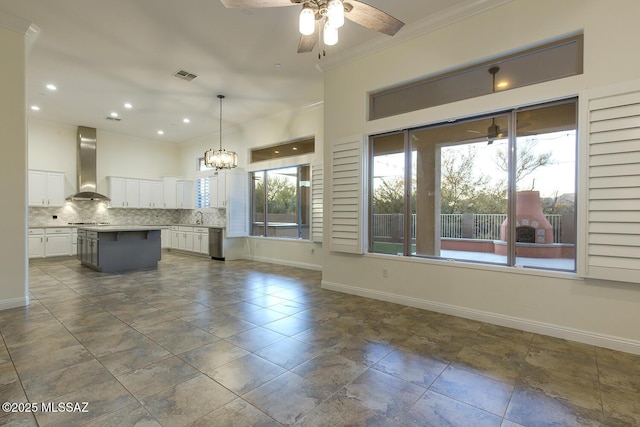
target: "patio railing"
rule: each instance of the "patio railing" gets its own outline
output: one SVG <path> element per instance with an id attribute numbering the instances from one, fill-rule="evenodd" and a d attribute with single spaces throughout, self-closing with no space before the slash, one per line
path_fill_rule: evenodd
<path id="1" fill-rule="evenodd" d="M 507 214 L 440 214 L 441 238 L 463 238 L 489 240 L 500 240 L 500 227 L 506 218 Z M 393 241 L 400 241 L 404 239 L 404 214 L 373 214 L 373 236 L 376 240 L 383 239 Z M 561 241 L 562 231 L 562 216 L 558 214 L 544 215 L 551 224 L 553 229 L 555 242 Z M 411 240 L 415 239 L 416 221 L 416 214 L 411 214 Z"/>

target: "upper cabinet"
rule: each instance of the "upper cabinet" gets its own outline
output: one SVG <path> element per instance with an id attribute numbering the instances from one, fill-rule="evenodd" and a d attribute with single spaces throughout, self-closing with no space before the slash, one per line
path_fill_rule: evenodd
<path id="1" fill-rule="evenodd" d="M 152 180 L 140 180 L 139 185 L 139 208 L 145 208 L 160 209 L 164 208 L 164 186 L 162 181 Z"/>
<path id="2" fill-rule="evenodd" d="M 35 206 L 48 207 L 46 206 L 58 207 L 63 206 L 65 199 L 65 175 L 61 172 L 54 172 L 30 170 L 28 174 L 28 202 L 29 206 Z"/>
<path id="3" fill-rule="evenodd" d="M 109 196 L 111 200 L 111 207 L 128 208 L 138 208 L 140 204 L 140 183 L 138 179 L 114 177 L 108 177 L 109 189 Z"/>

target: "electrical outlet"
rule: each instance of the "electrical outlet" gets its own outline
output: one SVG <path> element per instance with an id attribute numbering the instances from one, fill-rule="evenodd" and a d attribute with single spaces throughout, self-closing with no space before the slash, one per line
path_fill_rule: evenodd
<path id="1" fill-rule="evenodd" d="M 384 278 L 388 278 L 388 271 L 386 268 L 382 270 L 382 277 Z"/>
<path id="2" fill-rule="evenodd" d="M 313 255 L 315 254 L 315 248 L 311 248 L 310 250 L 310 254 Z"/>

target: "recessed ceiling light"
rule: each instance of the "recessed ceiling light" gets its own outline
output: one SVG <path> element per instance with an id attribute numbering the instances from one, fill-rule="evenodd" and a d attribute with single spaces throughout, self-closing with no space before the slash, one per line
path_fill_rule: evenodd
<path id="1" fill-rule="evenodd" d="M 31 110 L 35 111 L 39 111 L 40 109 L 40 107 L 36 105 L 33 105 L 29 108 L 31 108 Z"/>
<path id="2" fill-rule="evenodd" d="M 53 83 L 52 85 L 51 83 L 46 85 L 46 88 L 51 91 L 56 91 L 57 89 L 57 88 Z"/>
<path id="3" fill-rule="evenodd" d="M 275 66 L 275 68 L 281 68 L 282 65 L 280 63 L 276 63 Z"/>
<path id="4" fill-rule="evenodd" d="M 131 103 L 125 103 L 124 106 L 124 108 L 129 109 L 131 109 L 133 107 Z"/>
<path id="5" fill-rule="evenodd" d="M 157 133 L 159 135 L 164 135 L 164 131 L 162 130 L 158 130 Z"/>
<path id="6" fill-rule="evenodd" d="M 190 123 L 190 119 L 188 118 L 184 118 L 183 121 L 183 123 L 187 124 Z"/>
<path id="7" fill-rule="evenodd" d="M 275 154 L 279 154 L 280 152 L 277 150 L 274 151 Z"/>
<path id="8" fill-rule="evenodd" d="M 112 117 L 118 117 L 118 113 L 116 112 L 111 112 L 110 115 Z"/>
<path id="9" fill-rule="evenodd" d="M 292 147 L 292 150 L 296 151 L 299 149 L 296 147 Z"/>
<path id="10" fill-rule="evenodd" d="M 509 86 L 509 83 L 506 81 L 503 81 L 499 82 L 496 86 L 499 88 L 505 88 Z"/>

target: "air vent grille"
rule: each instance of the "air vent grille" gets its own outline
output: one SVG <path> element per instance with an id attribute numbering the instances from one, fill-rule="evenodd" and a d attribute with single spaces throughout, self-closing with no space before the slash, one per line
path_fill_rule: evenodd
<path id="1" fill-rule="evenodd" d="M 122 120 L 121 118 L 117 117 L 108 116 L 107 115 L 106 120 L 114 121 L 118 122 Z"/>
<path id="2" fill-rule="evenodd" d="M 187 81 L 191 81 L 199 76 L 184 70 L 178 70 L 172 75 L 174 76 Z"/>

